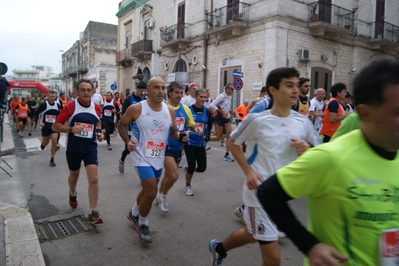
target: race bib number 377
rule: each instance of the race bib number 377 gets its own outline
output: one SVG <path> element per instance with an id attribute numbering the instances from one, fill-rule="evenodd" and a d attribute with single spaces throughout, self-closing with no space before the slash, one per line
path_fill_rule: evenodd
<path id="1" fill-rule="evenodd" d="M 147 140 L 146 151 L 146 156 L 149 157 L 160 157 L 165 147 L 165 143 L 160 141 L 153 141 L 149 140 L 148 142 Z"/>
<path id="2" fill-rule="evenodd" d="M 81 134 L 74 134 L 75 136 L 83 138 L 87 138 L 91 139 L 93 137 L 94 127 L 92 124 L 88 124 L 79 122 L 77 122 L 76 121 L 75 126 L 79 126 L 84 128 L 83 129 L 80 133 Z"/>

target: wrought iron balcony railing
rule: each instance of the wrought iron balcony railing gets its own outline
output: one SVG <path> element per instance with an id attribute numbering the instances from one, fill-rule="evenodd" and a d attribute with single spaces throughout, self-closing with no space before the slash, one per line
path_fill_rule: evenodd
<path id="1" fill-rule="evenodd" d="M 132 60 L 131 49 L 129 48 L 127 48 L 119 51 L 115 54 L 116 58 L 116 62 L 120 62 L 124 60 Z"/>
<path id="2" fill-rule="evenodd" d="M 168 27 L 166 26 L 160 28 L 161 34 L 161 44 L 180 39 L 189 39 L 191 36 L 191 24 L 187 23 L 178 23 Z"/>
<path id="3" fill-rule="evenodd" d="M 349 10 L 339 6 L 320 0 L 321 1 L 314 2 L 309 4 L 309 22 L 311 23 L 318 22 L 322 22 L 326 23 L 349 30 L 353 32 L 355 31 L 354 16 L 355 10 Z"/>
<path id="4" fill-rule="evenodd" d="M 152 40 L 142 40 L 132 44 L 131 47 L 132 52 L 132 56 L 136 56 L 145 53 L 152 53 L 153 51 Z"/>
<path id="5" fill-rule="evenodd" d="M 207 30 L 210 30 L 216 27 L 224 26 L 230 23 L 235 22 L 249 23 L 249 12 L 250 4 L 245 3 L 237 1 L 226 6 L 219 8 L 215 8 L 213 11 L 205 13 L 206 17 L 205 22 L 206 22 Z"/>
<path id="6" fill-rule="evenodd" d="M 399 43 L 399 26 L 383 21 L 374 21 L 376 22 L 371 22 L 368 24 L 372 27 L 370 27 L 370 38 L 373 39 L 383 39 L 397 43 Z"/>

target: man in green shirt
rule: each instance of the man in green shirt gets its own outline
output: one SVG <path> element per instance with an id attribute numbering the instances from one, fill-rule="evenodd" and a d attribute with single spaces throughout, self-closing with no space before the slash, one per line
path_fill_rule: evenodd
<path id="1" fill-rule="evenodd" d="M 308 150 L 295 161 L 280 169 L 258 187 L 257 195 L 263 207 L 274 222 L 298 247 L 307 257 L 305 265 L 360 265 L 365 266 L 384 265 L 394 265 L 399 259 L 398 251 L 399 241 L 399 158 L 398 154 L 399 146 L 399 63 L 391 60 L 380 60 L 364 68 L 355 79 L 353 84 L 356 109 L 361 122 L 360 129 L 354 130 L 338 138 L 334 141 Z M 309 213 L 308 229 L 304 228 L 292 213 L 286 201 L 307 196 Z"/>

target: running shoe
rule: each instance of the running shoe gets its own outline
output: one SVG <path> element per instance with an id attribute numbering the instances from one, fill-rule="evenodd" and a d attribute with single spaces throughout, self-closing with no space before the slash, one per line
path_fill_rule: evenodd
<path id="1" fill-rule="evenodd" d="M 92 210 L 92 212 L 93 213 L 89 214 L 89 219 L 93 225 L 96 224 L 102 224 L 103 222 L 103 221 L 99 216 L 99 214 L 97 210 Z"/>
<path id="2" fill-rule="evenodd" d="M 220 142 L 220 146 L 223 147 L 224 147 L 224 143 L 222 142 Z"/>
<path id="3" fill-rule="evenodd" d="M 117 131 L 114 131 L 113 134 L 115 136 L 117 136 Z"/>
<path id="4" fill-rule="evenodd" d="M 140 218 L 137 216 L 133 216 L 131 212 L 131 210 L 126 217 L 133 223 L 134 230 L 135 229 L 139 236 L 139 240 L 144 243 L 150 243 L 152 242 L 152 238 L 149 233 L 149 227 L 145 225 L 139 225 L 138 219 Z"/>
<path id="5" fill-rule="evenodd" d="M 51 159 L 49 163 L 49 164 L 51 167 L 55 167 L 56 165 L 53 159 Z"/>
<path id="6" fill-rule="evenodd" d="M 242 224 L 244 225 L 246 224 L 244 220 L 244 215 L 242 207 L 240 206 L 241 207 L 237 207 L 234 212 L 235 215 L 240 219 Z"/>
<path id="7" fill-rule="evenodd" d="M 32 135 L 31 131 L 29 131 L 28 136 L 31 136 Z"/>
<path id="8" fill-rule="evenodd" d="M 69 204 L 72 209 L 76 209 L 78 205 L 77 196 L 78 195 L 73 196 L 69 195 Z"/>
<path id="9" fill-rule="evenodd" d="M 211 149 L 211 146 L 207 146 L 206 148 L 206 152 L 207 151 Z"/>
<path id="10" fill-rule="evenodd" d="M 192 186 L 185 186 L 184 188 L 184 192 L 186 196 L 193 196 L 194 194 L 193 195 L 193 191 L 191 187 Z"/>
<path id="11" fill-rule="evenodd" d="M 161 211 L 165 213 L 168 213 L 169 212 L 167 199 L 166 196 L 160 196 L 159 199 L 160 200 L 160 204 L 158 206 Z"/>
<path id="12" fill-rule="evenodd" d="M 106 149 L 111 150 L 112 150 L 111 144 L 108 144 L 108 148 Z"/>
<path id="13" fill-rule="evenodd" d="M 61 148 L 60 147 L 57 143 L 57 147 L 56 149 L 57 151 Z"/>
<path id="14" fill-rule="evenodd" d="M 221 242 L 216 240 L 215 238 L 208 243 L 208 248 L 211 253 L 212 253 L 211 264 L 213 266 L 223 265 L 223 261 L 226 257 L 228 255 L 220 256 L 216 251 L 216 247 L 218 243 L 222 243 Z"/>
<path id="15" fill-rule="evenodd" d="M 228 154 L 224 156 L 224 160 L 230 162 L 234 162 L 234 159 L 229 155 L 231 154 Z"/>
<path id="16" fill-rule="evenodd" d="M 123 163 L 120 159 L 119 162 L 118 169 L 120 173 L 124 173 L 124 161 Z"/>

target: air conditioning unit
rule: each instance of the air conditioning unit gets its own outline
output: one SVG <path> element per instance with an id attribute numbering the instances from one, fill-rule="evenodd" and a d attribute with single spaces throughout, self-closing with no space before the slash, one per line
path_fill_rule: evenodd
<path id="1" fill-rule="evenodd" d="M 153 29 L 155 26 L 155 22 L 151 20 L 149 20 L 148 23 L 147 27 L 151 29 Z"/>
<path id="2" fill-rule="evenodd" d="M 299 49 L 298 52 L 298 60 L 301 61 L 309 61 L 311 57 L 311 51 L 306 49 Z"/>

